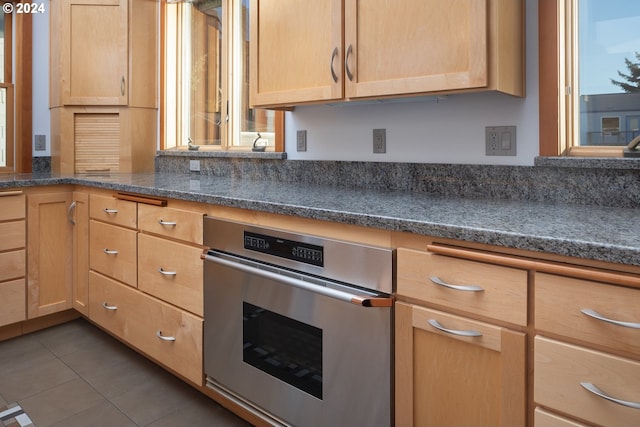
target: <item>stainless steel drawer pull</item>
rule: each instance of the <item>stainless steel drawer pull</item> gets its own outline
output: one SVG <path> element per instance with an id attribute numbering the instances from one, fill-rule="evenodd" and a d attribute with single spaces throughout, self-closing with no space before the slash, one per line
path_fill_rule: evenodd
<path id="1" fill-rule="evenodd" d="M 603 316 L 595 311 L 591 309 L 581 309 L 582 313 L 588 316 L 596 319 L 602 321 L 616 325 L 636 329 L 640 329 L 640 323 L 634 322 L 630 322 L 620 321 L 608 318 Z"/>
<path id="2" fill-rule="evenodd" d="M 166 226 L 176 226 L 177 224 L 177 222 L 164 221 L 163 219 L 159 219 L 158 223 L 161 225 Z"/>
<path id="3" fill-rule="evenodd" d="M 428 322 L 431 326 L 443 332 L 453 335 L 468 337 L 481 337 L 482 335 L 480 332 L 472 330 L 456 330 L 448 329 L 441 325 L 437 320 L 433 319 L 429 319 Z"/>
<path id="4" fill-rule="evenodd" d="M 107 248 L 106 247 L 103 251 L 105 254 L 110 255 L 117 255 L 118 253 L 118 251 L 116 250 L 110 250 Z"/>
<path id="5" fill-rule="evenodd" d="M 102 307 L 108 310 L 114 311 L 118 309 L 118 307 L 116 306 L 110 305 L 106 302 L 103 302 L 102 305 Z"/>
<path id="6" fill-rule="evenodd" d="M 73 201 L 70 205 L 67 211 L 67 218 L 70 224 L 74 225 L 76 224 L 73 214 L 74 216 L 76 205 L 76 201 Z"/>
<path id="7" fill-rule="evenodd" d="M 175 341 L 176 339 L 175 337 L 171 336 L 166 336 L 162 335 L 162 331 L 158 330 L 156 334 L 156 336 L 160 339 L 164 341 Z"/>
<path id="8" fill-rule="evenodd" d="M 332 53 L 330 64 L 330 69 L 333 80 L 336 82 L 338 81 L 338 77 L 334 69 L 334 60 L 338 55 L 339 52 L 337 47 L 335 47 Z"/>
<path id="9" fill-rule="evenodd" d="M 345 55 L 345 69 L 347 76 L 351 82 L 352 80 L 353 82 L 353 75 L 349 67 L 349 57 L 351 56 L 353 49 L 352 45 L 348 45 L 347 51 Z"/>
<path id="10" fill-rule="evenodd" d="M 177 275 L 177 272 L 173 271 L 166 271 L 162 268 L 159 268 L 158 271 L 161 274 L 167 276 L 173 276 Z"/>
<path id="11" fill-rule="evenodd" d="M 592 393 L 602 398 L 617 404 L 627 407 L 635 409 L 640 409 L 640 403 L 636 402 L 621 400 L 608 395 L 592 383 L 586 382 L 581 382 L 580 385 L 587 390 Z"/>
<path id="12" fill-rule="evenodd" d="M 104 208 L 103 211 L 107 214 L 117 214 L 118 212 L 118 210 L 116 209 Z"/>
<path id="13" fill-rule="evenodd" d="M 476 292 L 481 292 L 485 290 L 481 287 L 476 285 L 455 285 L 447 283 L 438 277 L 436 276 L 430 276 L 430 280 L 437 285 L 452 289 L 461 291 Z"/>

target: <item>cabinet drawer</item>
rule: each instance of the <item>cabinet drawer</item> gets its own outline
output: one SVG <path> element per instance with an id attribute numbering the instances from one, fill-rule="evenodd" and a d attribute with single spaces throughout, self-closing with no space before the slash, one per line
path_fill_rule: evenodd
<path id="1" fill-rule="evenodd" d="M 637 303 L 640 299 L 640 290 L 554 275 L 537 273 L 535 277 L 535 323 L 538 330 L 557 334 L 640 355 L 640 307 Z M 596 319 L 585 314 L 580 310 L 590 310 L 609 319 L 637 324 L 637 328 L 627 327 Z"/>
<path id="2" fill-rule="evenodd" d="M 94 219 L 121 226 L 132 228 L 137 228 L 137 204 L 131 201 L 116 199 L 112 197 L 90 194 L 90 217 Z"/>
<path id="3" fill-rule="evenodd" d="M 203 315 L 203 262 L 200 257 L 202 249 L 157 237 L 144 234 L 138 234 L 138 261 L 139 289 L 163 300 L 201 316 Z"/>
<path id="4" fill-rule="evenodd" d="M 0 221 L 19 219 L 25 218 L 26 209 L 25 200 L 25 195 L 18 191 L 0 191 Z"/>
<path id="5" fill-rule="evenodd" d="M 22 248 L 25 248 L 26 236 L 25 220 L 22 220 L 9 222 L 0 223 L 0 236 L 3 236 L 0 240 L 0 251 Z"/>
<path id="6" fill-rule="evenodd" d="M 523 270 L 438 255 L 426 252 L 398 248 L 397 257 L 397 293 L 426 303 L 464 311 L 520 325 L 527 325 L 527 272 Z M 475 286 L 479 289 L 475 291 L 451 288 L 434 283 L 437 279 L 455 286 Z"/>
<path id="7" fill-rule="evenodd" d="M 203 333 L 203 320 L 195 316 L 96 273 L 90 272 L 89 290 L 90 296 L 89 316 L 94 321 L 143 352 L 186 378 L 199 385 L 203 383 L 202 341 Z"/>
<path id="8" fill-rule="evenodd" d="M 537 427 L 589 427 L 585 424 L 579 423 L 573 420 L 571 420 L 549 412 L 547 412 L 540 408 L 536 408 L 534 414 L 534 425 Z"/>
<path id="9" fill-rule="evenodd" d="M 0 301 L 2 301 L 2 308 L 0 311 L 0 326 L 6 325 L 26 320 L 26 294 L 25 279 L 19 279 L 0 283 Z"/>
<path id="10" fill-rule="evenodd" d="M 123 228 L 91 220 L 90 223 L 90 248 L 89 252 L 90 268 L 97 271 L 133 286 L 137 286 L 137 231 Z"/>
<path id="11" fill-rule="evenodd" d="M 629 426 L 638 424 L 639 410 L 621 405 L 602 398 L 585 389 L 580 383 L 591 383 L 611 397 L 640 404 L 640 362 L 635 361 L 555 341 L 537 336 L 534 343 L 534 400 L 539 404 L 579 418 L 588 420 L 594 424 L 603 425 Z"/>
<path id="12" fill-rule="evenodd" d="M 150 205 L 140 204 L 138 208 L 138 226 L 140 230 L 173 238 L 197 244 L 202 246 L 203 222 L 204 213 L 165 207 L 161 207 Z"/>
<path id="13" fill-rule="evenodd" d="M 25 260 L 25 250 L 19 250 L 15 251 L 0 253 L 0 281 L 19 278 L 25 276 L 26 267 Z"/>

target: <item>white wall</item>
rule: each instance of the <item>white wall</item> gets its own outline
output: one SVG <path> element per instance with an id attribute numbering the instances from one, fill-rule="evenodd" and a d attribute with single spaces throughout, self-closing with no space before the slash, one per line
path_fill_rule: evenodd
<path id="1" fill-rule="evenodd" d="M 421 101 L 382 104 L 358 105 L 323 105 L 296 107 L 294 111 L 286 114 L 285 131 L 285 145 L 288 159 L 371 161 L 486 164 L 531 165 L 539 150 L 538 125 L 538 90 L 537 1 L 527 0 L 526 8 L 526 98 L 518 98 L 496 93 L 485 93 L 452 95 L 437 103 L 434 98 Z M 485 156 L 485 126 L 516 126 L 517 156 Z M 372 154 L 372 132 L 373 128 L 387 128 L 387 154 Z M 307 129 L 307 152 L 296 152 L 296 130 Z"/>
<path id="2" fill-rule="evenodd" d="M 32 106 L 33 118 L 33 135 L 46 135 L 46 151 L 35 151 L 34 141 L 32 141 L 33 157 L 50 156 L 50 143 L 51 139 L 50 126 L 49 93 L 49 17 L 47 8 L 47 13 L 41 14 L 33 14 L 33 88 L 33 102 Z"/>

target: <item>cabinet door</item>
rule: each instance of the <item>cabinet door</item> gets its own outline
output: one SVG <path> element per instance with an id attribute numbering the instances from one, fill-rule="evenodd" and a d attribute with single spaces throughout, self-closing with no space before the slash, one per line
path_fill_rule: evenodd
<path id="1" fill-rule="evenodd" d="M 343 82 L 342 61 L 344 56 L 342 50 L 342 0 L 256 0 L 251 2 L 251 42 L 250 47 L 251 105 L 272 105 L 341 99 Z"/>
<path id="2" fill-rule="evenodd" d="M 71 219 L 73 227 L 73 307 L 83 314 L 88 316 L 88 284 L 89 262 L 89 197 L 88 193 L 82 192 L 73 192 L 73 206 Z"/>
<path id="3" fill-rule="evenodd" d="M 27 318 L 30 319 L 72 308 L 72 273 L 73 233 L 72 226 L 68 219 L 68 212 L 71 202 L 72 192 L 57 192 L 55 193 L 32 194 L 28 196 L 28 208 L 27 225 L 28 229 L 27 246 L 28 250 L 27 285 Z"/>
<path id="4" fill-rule="evenodd" d="M 127 0 L 62 0 L 61 68 L 62 76 L 62 105 L 126 105 L 128 98 L 127 82 L 128 70 L 128 17 Z"/>
<path id="5" fill-rule="evenodd" d="M 395 402 L 396 426 L 523 426 L 526 419 L 525 380 L 526 376 L 525 361 L 525 335 L 508 329 L 404 303 L 398 302 L 396 306 L 396 398 Z M 429 324 L 432 318 L 448 329 L 480 332 L 481 336 L 466 337 L 440 331 Z"/>
<path id="6" fill-rule="evenodd" d="M 488 86 L 488 15 L 487 0 L 414 0 L 399 2 L 388 0 L 345 0 L 345 45 L 346 65 L 345 90 L 347 98 L 352 98 L 443 91 L 484 87 Z"/>

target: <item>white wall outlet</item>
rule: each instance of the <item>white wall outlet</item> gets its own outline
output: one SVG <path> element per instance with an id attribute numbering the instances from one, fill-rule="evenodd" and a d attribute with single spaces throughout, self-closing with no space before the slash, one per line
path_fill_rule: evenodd
<path id="1" fill-rule="evenodd" d="M 190 160 L 189 163 L 189 170 L 195 172 L 199 172 L 200 170 L 200 160 Z"/>

